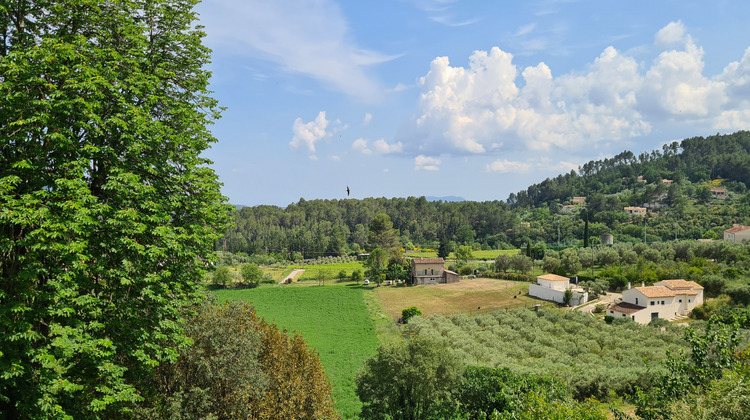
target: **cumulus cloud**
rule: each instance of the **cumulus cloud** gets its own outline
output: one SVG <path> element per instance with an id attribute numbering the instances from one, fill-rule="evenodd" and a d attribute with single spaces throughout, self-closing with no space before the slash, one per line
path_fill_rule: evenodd
<path id="1" fill-rule="evenodd" d="M 521 162 L 508 161 L 507 159 L 494 161 L 490 164 L 486 165 L 487 170 L 493 172 L 498 172 L 505 173 L 510 172 L 519 173 L 526 173 L 531 169 L 531 165 L 527 163 Z"/>
<path id="2" fill-rule="evenodd" d="M 435 171 L 439 171 L 439 165 L 441 164 L 441 160 L 437 158 L 425 156 L 424 155 L 420 155 L 415 158 L 415 170 Z"/>
<path id="3" fill-rule="evenodd" d="M 315 143 L 324 138 L 327 134 L 326 129 L 329 123 L 327 120 L 325 111 L 321 111 L 316 118 L 312 121 L 304 123 L 301 118 L 297 118 L 294 122 L 292 128 L 293 134 L 293 138 L 289 146 L 294 149 L 305 147 L 311 152 L 315 153 Z"/>
<path id="4" fill-rule="evenodd" d="M 444 154 L 499 154 L 509 150 L 531 150 L 552 153 L 556 150 L 571 151 L 589 149 L 648 134 L 654 127 L 669 121 L 710 123 L 717 128 L 737 129 L 750 127 L 750 53 L 748 48 L 742 60 L 729 64 L 721 74 L 712 78 L 704 74 L 704 51 L 692 39 L 681 22 L 672 22 L 657 33 L 654 44 L 664 47 L 652 63 L 645 66 L 613 47 L 608 47 L 582 72 L 558 75 L 543 62 L 519 70 L 513 61 L 513 55 L 496 47 L 488 51 L 476 51 L 470 56 L 468 66 L 452 66 L 447 56 L 433 59 L 427 74 L 417 82 L 421 91 L 415 116 L 399 135 L 405 152 L 424 157 Z M 513 167 L 513 162 L 500 160 L 488 166 L 489 170 L 523 169 L 524 165 Z M 518 33 L 528 33 L 533 27 L 520 28 Z"/>
<path id="5" fill-rule="evenodd" d="M 369 125 L 372 119 L 372 114 L 370 113 L 366 113 L 363 119 L 363 125 L 367 126 L 368 125 Z"/>
<path id="6" fill-rule="evenodd" d="M 282 70 L 306 75 L 321 81 L 335 89 L 365 101 L 373 101 L 380 97 L 382 90 L 377 80 L 367 72 L 368 67 L 399 57 L 366 49 L 353 42 L 349 25 L 338 5 L 332 0 L 320 0 L 312 2 L 303 0 L 213 0 L 208 7 L 200 7 L 200 18 L 209 35 L 207 41 L 216 53 L 249 55 L 276 63 Z"/>
<path id="7" fill-rule="evenodd" d="M 361 153 L 367 155 L 371 154 L 372 152 L 368 147 L 367 142 L 368 141 L 361 138 L 356 140 L 355 140 L 352 145 L 352 149 Z"/>
<path id="8" fill-rule="evenodd" d="M 400 142 L 390 144 L 383 139 L 380 139 L 374 142 L 372 149 L 368 145 L 368 141 L 361 138 L 353 141 L 352 147 L 354 150 L 366 155 L 370 155 L 374 152 L 381 155 L 400 153 L 403 148 L 403 144 Z"/>

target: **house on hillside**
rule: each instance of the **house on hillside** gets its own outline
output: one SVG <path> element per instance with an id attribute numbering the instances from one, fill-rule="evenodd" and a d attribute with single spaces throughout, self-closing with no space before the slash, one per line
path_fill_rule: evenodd
<path id="1" fill-rule="evenodd" d="M 750 240 L 750 226 L 746 226 L 734 224 L 732 228 L 725 230 L 724 233 L 723 239 L 728 241 L 739 242 L 746 240 Z"/>
<path id="2" fill-rule="evenodd" d="M 673 183 L 673 180 L 666 179 L 662 179 L 662 183 L 669 186 L 670 185 Z"/>
<path id="3" fill-rule="evenodd" d="M 412 271 L 411 269 L 412 284 L 419 285 L 445 283 L 454 283 L 460 281 L 460 276 L 456 273 L 445 269 L 445 262 L 443 258 L 415 258 L 411 260 Z"/>
<path id="4" fill-rule="evenodd" d="M 582 205 L 586 204 L 586 197 L 573 197 L 572 202 L 575 205 Z"/>
<path id="5" fill-rule="evenodd" d="M 725 199 L 727 196 L 726 190 L 720 187 L 710 188 L 710 192 L 713 198 L 720 199 Z"/>
<path id="6" fill-rule="evenodd" d="M 553 274 L 537 275 L 537 284 L 529 284 L 529 295 L 542 299 L 552 301 L 559 303 L 563 303 L 566 290 L 571 290 L 572 294 L 570 302 L 570 305 L 579 305 L 588 302 L 588 293 L 582 289 L 570 284 L 570 278 Z"/>
<path id="7" fill-rule="evenodd" d="M 637 182 L 646 184 L 647 182 L 642 175 L 639 175 L 637 178 Z"/>
<path id="8" fill-rule="evenodd" d="M 646 215 L 647 211 L 648 210 L 644 207 L 624 207 L 624 211 L 629 214 L 632 215 Z"/>
<path id="9" fill-rule="evenodd" d="M 648 324 L 652 319 L 657 318 L 672 320 L 679 316 L 685 316 L 694 308 L 703 303 L 703 287 L 692 281 L 686 281 L 681 279 L 665 280 L 656 283 L 652 286 L 629 288 L 622 292 L 622 301 L 611 305 L 607 309 L 607 314 L 616 318 L 629 318 L 634 321 L 643 324 Z"/>

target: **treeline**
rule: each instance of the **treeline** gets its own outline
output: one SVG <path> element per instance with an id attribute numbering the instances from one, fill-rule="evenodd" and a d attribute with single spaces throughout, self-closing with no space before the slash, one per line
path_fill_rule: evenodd
<path id="1" fill-rule="evenodd" d="M 237 253 L 270 255 L 279 260 L 294 260 L 351 254 L 374 248 L 368 239 L 370 225 L 378 214 L 390 216 L 401 248 L 438 248 L 441 240 L 450 242 L 451 251 L 464 244 L 476 249 L 521 248 L 529 242 L 543 242 L 559 248 L 584 245 L 584 235 L 595 245 L 603 233 L 614 234 L 617 242 L 667 241 L 681 239 L 721 238 L 723 230 L 735 223 L 750 224 L 750 194 L 747 190 L 750 174 L 750 132 L 742 131 L 733 134 L 691 138 L 665 145 L 662 150 L 636 156 L 629 150 L 607 159 L 588 162 L 575 171 L 549 179 L 509 196 L 508 201 L 466 202 L 429 201 L 423 197 L 331 200 L 300 200 L 284 208 L 266 205 L 242 208 L 234 213 L 235 226 L 216 245 L 217 250 Z M 630 216 L 622 209 L 627 206 L 649 207 L 649 216 Z M 713 199 L 710 189 L 717 186 L 726 188 L 730 195 L 724 200 Z M 564 208 L 576 196 L 586 197 L 586 203 L 572 208 Z M 671 180 L 671 184 L 662 183 L 662 179 Z"/>

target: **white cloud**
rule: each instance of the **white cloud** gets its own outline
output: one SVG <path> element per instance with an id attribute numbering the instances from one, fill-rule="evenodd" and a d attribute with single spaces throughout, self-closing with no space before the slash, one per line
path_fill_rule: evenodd
<path id="1" fill-rule="evenodd" d="M 425 156 L 424 155 L 420 155 L 415 158 L 415 170 L 435 171 L 439 171 L 439 165 L 441 164 L 441 160 L 437 158 Z"/>
<path id="2" fill-rule="evenodd" d="M 290 147 L 294 149 L 305 147 L 311 152 L 315 153 L 315 143 L 323 138 L 327 135 L 326 129 L 328 125 L 325 111 L 321 111 L 316 118 L 312 121 L 304 123 L 301 118 L 297 118 L 293 123 L 292 130 L 294 135 L 292 140 L 290 143 Z"/>
<path id="3" fill-rule="evenodd" d="M 200 9 L 201 24 L 206 25 L 208 36 L 207 42 L 217 54 L 247 54 L 276 63 L 285 71 L 303 74 L 322 81 L 337 90 L 365 101 L 376 101 L 383 92 L 376 79 L 367 73 L 367 67 L 388 61 L 399 57 L 365 49 L 353 42 L 350 27 L 338 5 L 332 0 L 318 0 L 313 2 L 302 0 L 279 0 L 273 1 L 251 0 L 215 0 Z"/>
<path id="4" fill-rule="evenodd" d="M 711 78 L 704 75 L 703 49 L 695 44 L 682 23 L 673 22 L 663 28 L 656 37 L 658 45 L 676 45 L 676 49 L 662 51 L 650 65 L 640 64 L 632 57 L 609 46 L 582 72 L 555 76 L 544 62 L 518 70 L 511 54 L 495 47 L 488 51 L 476 51 L 470 56 L 468 67 L 452 66 L 447 57 L 437 57 L 432 62 L 428 73 L 419 80 L 420 95 L 416 115 L 397 137 L 403 144 L 404 152 L 424 156 L 444 154 L 499 154 L 506 150 L 522 149 L 541 151 L 594 149 L 620 141 L 649 134 L 653 127 L 669 121 L 708 123 L 719 129 L 750 129 L 750 47 L 739 62 L 730 63 L 721 75 Z M 503 169 L 512 162 L 499 161 L 498 168 Z M 528 32 L 530 28 L 520 28 L 519 33 Z M 517 81 L 520 74 L 523 83 Z"/>
<path id="5" fill-rule="evenodd" d="M 528 172 L 531 168 L 530 164 L 522 162 L 509 161 L 507 159 L 503 160 L 499 160 L 495 161 L 490 164 L 486 165 L 487 170 L 493 172 L 500 172 L 505 173 L 509 172 L 524 173 Z"/>
<path id="6" fill-rule="evenodd" d="M 685 40 L 686 29 L 682 22 L 678 21 L 679 22 L 672 22 L 657 32 L 655 39 L 655 44 L 658 46 L 664 46 L 672 44 L 681 42 Z"/>
<path id="7" fill-rule="evenodd" d="M 368 125 L 369 125 L 372 119 L 372 114 L 370 113 L 366 113 L 363 120 L 363 125 L 367 126 Z"/>
<path id="8" fill-rule="evenodd" d="M 315 155 L 311 155 L 307 158 L 312 161 L 317 161 L 319 160 L 317 156 Z"/>
<path id="9" fill-rule="evenodd" d="M 354 150 L 366 155 L 370 155 L 372 152 L 368 147 L 367 141 L 361 138 L 356 140 L 352 143 L 352 147 Z"/>
<path id="10" fill-rule="evenodd" d="M 401 153 L 404 145 L 400 142 L 389 144 L 384 139 L 380 139 L 374 142 L 372 150 L 368 145 L 368 141 L 361 138 L 353 141 L 352 147 L 354 150 L 366 155 L 372 154 L 374 148 L 374 152 L 381 155 Z"/>
<path id="11" fill-rule="evenodd" d="M 515 34 L 513 35 L 516 37 L 523 36 L 528 34 L 532 32 L 536 27 L 536 23 L 530 23 L 519 28 Z"/>
<path id="12" fill-rule="evenodd" d="M 402 83 L 397 83 L 397 85 L 392 88 L 387 88 L 385 91 L 389 93 L 400 92 L 407 90 L 415 86 L 411 85 L 406 85 Z"/>
<path id="13" fill-rule="evenodd" d="M 387 154 L 400 153 L 403 148 L 403 143 L 399 142 L 391 144 L 387 143 L 384 139 L 380 139 L 374 142 L 374 147 L 375 151 L 380 154 Z"/>

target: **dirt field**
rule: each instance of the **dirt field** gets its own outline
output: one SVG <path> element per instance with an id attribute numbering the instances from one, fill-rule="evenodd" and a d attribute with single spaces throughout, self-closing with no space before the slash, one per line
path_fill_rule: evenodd
<path id="1" fill-rule="evenodd" d="M 489 279 L 468 279 L 456 283 L 409 287 L 381 287 L 373 290 L 381 301 L 389 315 L 395 320 L 400 316 L 403 309 L 412 306 L 416 306 L 422 311 L 423 315 L 463 313 L 474 314 L 489 312 L 504 309 L 513 309 L 523 307 L 532 307 L 537 303 L 547 306 L 552 304 L 528 296 L 528 283 Z"/>

